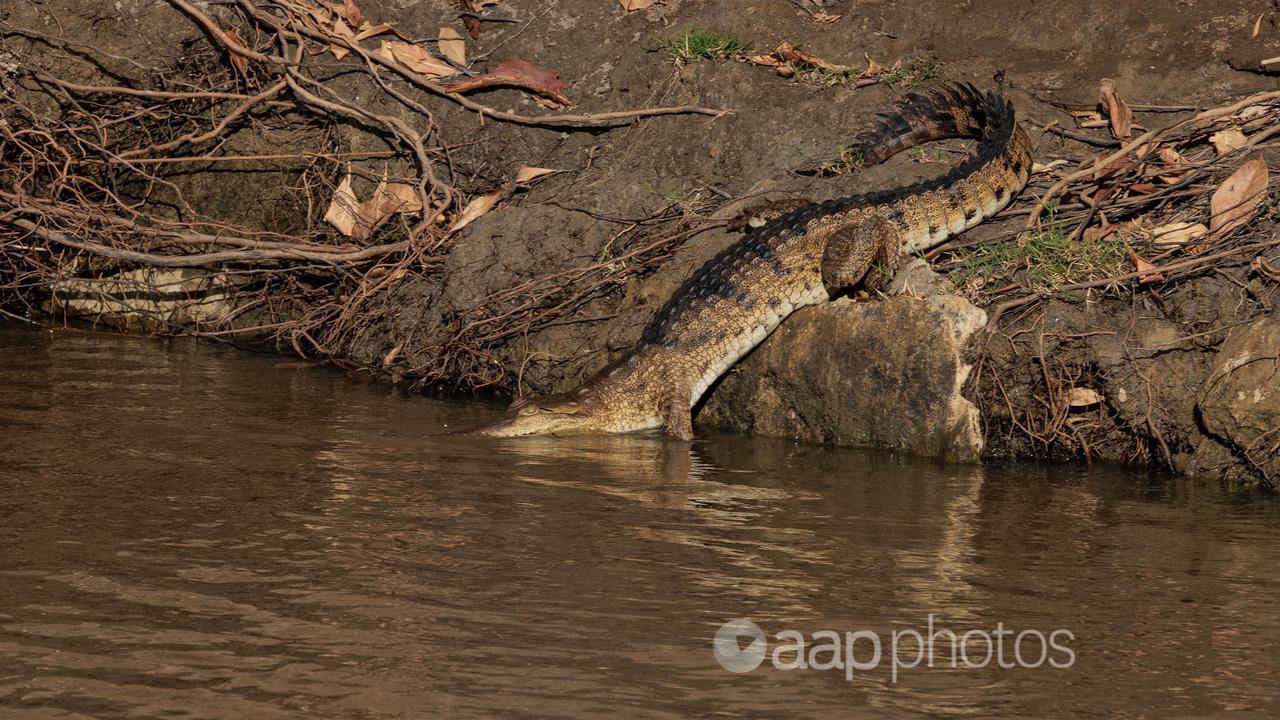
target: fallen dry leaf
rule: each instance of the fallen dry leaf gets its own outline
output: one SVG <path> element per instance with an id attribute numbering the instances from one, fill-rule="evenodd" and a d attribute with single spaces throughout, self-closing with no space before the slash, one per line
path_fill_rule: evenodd
<path id="1" fill-rule="evenodd" d="M 1143 274 L 1140 278 L 1140 284 L 1147 284 L 1153 282 L 1160 282 L 1165 279 L 1163 275 L 1155 272 L 1156 266 L 1135 253 L 1132 249 L 1126 246 L 1127 251 L 1130 258 L 1134 264 L 1136 271 Z"/>
<path id="2" fill-rule="evenodd" d="M 842 73 L 850 70 L 849 66 L 839 65 L 794 47 L 791 43 L 783 41 L 769 53 L 748 58 L 749 63 L 774 68 L 781 76 L 788 77 L 793 74 L 795 66 L 809 66 L 836 73 Z M 876 63 L 873 74 L 880 74 L 885 70 Z M 872 61 L 868 58 L 869 65 L 866 73 L 873 72 Z M 865 74 L 861 77 L 872 77 L 872 74 Z"/>
<path id="3" fill-rule="evenodd" d="M 308 14 L 303 18 L 305 23 L 313 25 L 317 23 L 322 26 L 326 26 L 330 25 L 335 15 L 332 8 L 326 4 L 322 3 L 315 5 L 303 4 L 298 7 Z"/>
<path id="4" fill-rule="evenodd" d="M 797 48 L 784 41 L 773 52 L 782 59 L 792 62 L 797 62 L 833 72 L 844 72 L 850 69 L 848 66 L 836 64 Z"/>
<path id="5" fill-rule="evenodd" d="M 536 178 L 555 173 L 562 172 L 561 170 L 521 165 L 516 170 L 513 180 L 506 182 L 498 189 L 486 194 L 472 199 L 461 212 L 457 214 L 449 228 L 450 232 L 460 230 L 475 220 L 493 209 L 502 198 L 516 189 L 517 185 L 525 184 Z"/>
<path id="6" fill-rule="evenodd" d="M 1240 166 L 1211 196 L 1209 229 L 1217 236 L 1224 235 L 1243 224 L 1250 218 L 1264 196 L 1270 175 L 1265 161 L 1261 155 L 1255 155 Z"/>
<path id="7" fill-rule="evenodd" d="M 1256 38 L 1260 33 L 1262 20 L 1263 20 L 1266 14 L 1264 13 L 1258 16 L 1252 28 L 1250 36 L 1252 38 Z"/>
<path id="8" fill-rule="evenodd" d="M 349 27 L 343 19 L 339 18 L 334 20 L 330 30 L 332 35 L 346 40 L 350 43 L 355 44 L 356 40 L 354 31 Z M 332 52 L 336 59 L 340 60 L 347 56 L 351 52 L 348 47 L 335 43 L 331 43 L 327 49 Z"/>
<path id="9" fill-rule="evenodd" d="M 1099 96 L 1101 105 L 1107 116 L 1113 136 L 1122 140 L 1131 138 L 1132 111 L 1124 101 L 1119 97 L 1115 81 L 1104 77 L 1100 82 Z"/>
<path id="10" fill-rule="evenodd" d="M 230 61 L 243 78 L 248 79 L 248 70 L 247 59 L 242 55 L 229 49 L 228 53 Z M 229 28 L 224 31 L 228 44 L 232 46 L 244 49 L 245 45 L 235 28 Z"/>
<path id="11" fill-rule="evenodd" d="M 876 77 L 884 73 L 885 69 L 882 64 L 869 57 L 865 52 L 864 57 L 867 63 L 867 68 L 860 73 L 859 78 L 867 78 Z"/>
<path id="12" fill-rule="evenodd" d="M 1103 227 L 1094 227 L 1086 228 L 1082 235 L 1082 239 L 1087 242 L 1096 242 L 1106 238 L 1117 231 L 1119 227 L 1114 224 L 1110 224 Z"/>
<path id="13" fill-rule="evenodd" d="M 617 0 L 625 12 L 632 12 L 647 9 L 661 0 Z"/>
<path id="14" fill-rule="evenodd" d="M 351 187 L 352 178 L 349 173 L 340 183 L 324 216 L 324 220 L 332 225 L 345 236 L 352 237 L 356 226 L 360 203 Z"/>
<path id="15" fill-rule="evenodd" d="M 451 83 L 444 87 L 451 93 L 464 93 L 486 88 L 502 86 L 512 86 L 527 90 L 543 98 L 554 102 L 561 106 L 571 106 L 575 104 L 562 91 L 566 86 L 559 78 L 559 73 L 541 67 L 531 62 L 523 60 L 511 60 L 502 63 L 492 70 L 480 76 Z"/>
<path id="16" fill-rule="evenodd" d="M 468 31 L 469 36 L 474 40 L 478 40 L 481 32 L 481 28 L 482 24 L 478 16 L 479 8 L 473 0 L 456 0 L 460 13 L 459 17 Z"/>
<path id="17" fill-rule="evenodd" d="M 1236 113 L 1235 118 L 1243 121 L 1247 121 L 1269 112 L 1273 109 L 1269 106 L 1265 105 L 1250 105 Z"/>
<path id="18" fill-rule="evenodd" d="M 422 204 L 415 187 L 406 183 L 387 183 L 385 177 L 375 190 L 374 202 L 379 211 L 388 215 L 396 213 L 414 214 L 422 211 Z"/>
<path id="19" fill-rule="evenodd" d="M 1169 185 L 1175 183 L 1182 179 L 1187 170 L 1188 161 L 1175 149 L 1170 147 L 1162 147 L 1158 153 L 1158 158 L 1168 167 L 1156 178 Z"/>
<path id="20" fill-rule="evenodd" d="M 1114 186 L 1107 186 L 1105 187 L 1099 187 L 1091 191 L 1081 191 L 1079 194 L 1080 199 L 1088 205 L 1094 207 L 1116 194 L 1118 188 Z"/>
<path id="21" fill-rule="evenodd" d="M 388 183 L 385 174 L 369 200 L 360 202 L 352 188 L 352 177 L 349 173 L 339 185 L 324 216 L 325 220 L 343 234 L 357 241 L 365 240 L 395 213 L 413 214 L 421 211 L 422 206 L 414 187 L 404 183 Z"/>
<path id="22" fill-rule="evenodd" d="M 1245 146 L 1248 142 L 1246 137 L 1240 129 L 1236 128 L 1229 128 L 1210 135 L 1209 140 L 1214 146 L 1219 156 L 1224 155 L 1237 148 Z"/>
<path id="23" fill-rule="evenodd" d="M 358 42 L 373 36 L 389 32 L 393 33 L 399 36 L 403 37 L 390 23 L 382 23 L 378 25 L 371 25 L 366 22 L 359 27 L 356 32 L 353 41 Z"/>
<path id="24" fill-rule="evenodd" d="M 788 64 L 770 53 L 754 56 L 747 59 L 749 63 L 773 68 L 781 74 L 784 67 Z"/>
<path id="25" fill-rule="evenodd" d="M 356 27 L 360 26 L 362 20 L 362 16 L 361 12 L 353 0 L 344 0 L 339 11 L 350 27 Z"/>
<path id="26" fill-rule="evenodd" d="M 1158 226 L 1150 231 L 1154 246 L 1161 249 L 1166 249 L 1186 244 L 1203 236 L 1208 233 L 1208 228 L 1201 223 L 1175 222 Z"/>
<path id="27" fill-rule="evenodd" d="M 438 45 L 440 53 L 457 65 L 461 66 L 466 64 L 466 57 L 465 42 L 458 32 L 450 28 L 441 27 L 438 34 Z"/>
<path id="28" fill-rule="evenodd" d="M 522 165 L 516 169 L 515 178 L 516 182 L 523 184 L 539 177 L 554 173 L 561 172 L 560 170 Z"/>
<path id="29" fill-rule="evenodd" d="M 324 35 L 332 35 L 334 21 L 340 18 L 328 4 L 310 5 L 303 4 L 296 6 L 306 13 L 299 16 L 302 23 L 310 29 Z"/>
<path id="30" fill-rule="evenodd" d="M 1078 408 L 1083 407 L 1087 407 L 1098 404 L 1103 400 L 1102 396 L 1093 389 L 1085 387 L 1073 387 L 1068 390 L 1067 397 L 1069 406 Z"/>
<path id="31" fill-rule="evenodd" d="M 406 42 L 383 40 L 381 47 L 381 54 L 412 71 L 430 77 L 447 77 L 459 72 L 447 63 L 433 56 L 423 48 Z"/>
<path id="32" fill-rule="evenodd" d="M 472 199 L 457 217 L 449 228 L 450 232 L 459 230 L 491 210 L 503 196 L 505 189 L 500 189 Z"/>

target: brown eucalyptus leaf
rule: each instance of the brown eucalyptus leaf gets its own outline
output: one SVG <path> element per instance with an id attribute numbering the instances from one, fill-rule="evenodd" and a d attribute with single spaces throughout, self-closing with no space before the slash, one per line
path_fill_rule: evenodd
<path id="1" fill-rule="evenodd" d="M 356 5 L 354 0 L 344 0 L 340 7 L 334 7 L 342 16 L 346 21 L 349 26 L 354 28 L 360 26 L 362 19 L 362 13 Z"/>
<path id="2" fill-rule="evenodd" d="M 844 72 L 851 69 L 847 66 L 833 63 L 825 59 L 794 47 L 791 43 L 784 41 L 773 50 L 772 54 L 782 60 L 815 67 L 832 72 Z"/>
<path id="3" fill-rule="evenodd" d="M 1136 272 L 1145 273 L 1139 279 L 1140 284 L 1146 284 L 1154 282 L 1160 282 L 1165 279 L 1163 275 L 1155 272 L 1156 266 L 1150 262 L 1138 255 L 1130 248 L 1127 251 L 1130 258 L 1134 264 Z"/>
<path id="4" fill-rule="evenodd" d="M 493 209 L 504 194 L 502 189 L 472 199 L 457 217 L 449 228 L 450 232 L 459 230 Z"/>
<path id="5" fill-rule="evenodd" d="M 381 47 L 381 54 L 412 71 L 430 77 L 442 78 L 456 74 L 458 71 L 447 63 L 433 56 L 423 48 L 406 42 L 383 40 Z"/>
<path id="6" fill-rule="evenodd" d="M 1108 118 L 1113 136 L 1119 139 L 1127 139 L 1131 137 L 1132 111 L 1124 101 L 1120 98 L 1115 81 L 1104 77 L 1100 82 L 1099 100 Z"/>
<path id="7" fill-rule="evenodd" d="M 473 40 L 478 40 L 481 32 L 482 23 L 477 16 L 479 12 L 480 8 L 474 0 L 455 0 L 461 12 L 460 18 L 464 25 L 467 29 L 470 36 Z"/>
<path id="8" fill-rule="evenodd" d="M 1156 177 L 1165 184 L 1173 184 L 1181 180 L 1189 168 L 1189 163 L 1176 149 L 1169 147 L 1162 147 L 1157 154 L 1162 163 L 1168 167 Z"/>
<path id="9" fill-rule="evenodd" d="M 346 23 L 342 18 L 336 18 L 330 30 L 330 35 L 344 39 L 353 44 L 357 42 L 354 31 Z M 336 43 L 331 43 L 327 49 L 332 52 L 336 59 L 340 60 L 347 56 L 351 52 L 349 48 L 343 45 Z"/>
<path id="10" fill-rule="evenodd" d="M 372 25 L 366 22 L 358 28 L 355 33 L 354 40 L 356 42 L 381 34 L 390 32 L 400 36 L 400 34 L 390 23 L 383 23 L 376 25 Z"/>
<path id="11" fill-rule="evenodd" d="M 381 213 L 392 214 L 396 213 L 411 214 L 421 212 L 422 205 L 415 186 L 401 182 L 390 183 L 384 178 L 375 191 L 374 202 Z"/>
<path id="12" fill-rule="evenodd" d="M 1241 130 L 1233 127 L 1222 130 L 1210 135 L 1209 140 L 1213 144 L 1218 155 L 1222 156 L 1237 148 L 1243 147 L 1248 144 L 1248 140 Z"/>
<path id="13" fill-rule="evenodd" d="M 441 27 L 438 33 L 438 45 L 440 53 L 457 65 L 462 66 L 466 64 L 466 53 L 465 42 L 460 34 L 451 28 Z"/>
<path id="14" fill-rule="evenodd" d="M 352 177 L 349 173 L 340 183 L 324 215 L 324 220 L 328 222 L 344 235 L 353 238 L 355 230 L 360 203 L 352 188 Z"/>
<path id="15" fill-rule="evenodd" d="M 1248 221 L 1265 195 L 1269 178 L 1268 166 L 1260 154 L 1254 156 L 1243 164 L 1215 191 L 1210 200 L 1210 210 L 1211 214 L 1209 228 L 1217 236 L 1224 235 Z"/>
<path id="16" fill-rule="evenodd" d="M 867 67 L 859 75 L 860 78 L 869 78 L 876 77 L 884 73 L 885 69 L 883 65 L 870 57 L 868 54 L 864 53 L 864 58 L 867 63 Z"/>
<path id="17" fill-rule="evenodd" d="M 539 177 L 560 172 L 560 170 L 548 168 L 535 167 L 522 165 L 516 169 L 515 178 L 516 182 L 523 184 Z"/>
<path id="18" fill-rule="evenodd" d="M 247 59 L 242 55 L 229 49 L 228 53 L 229 60 L 243 78 L 248 79 L 248 68 Z M 244 49 L 245 45 L 235 28 L 229 28 L 224 31 L 228 44 L 232 46 Z"/>
<path id="19" fill-rule="evenodd" d="M 1209 229 L 1202 223 L 1172 222 L 1153 228 L 1150 232 L 1153 244 L 1157 248 L 1164 249 L 1184 245 L 1207 234 Z"/>
<path id="20" fill-rule="evenodd" d="M 345 235 L 357 241 L 366 240 L 391 217 L 397 213 L 413 214 L 421 211 L 422 207 L 415 188 L 405 183 L 389 183 L 385 175 L 375 189 L 372 197 L 366 201 L 359 201 L 352 188 L 352 177 L 349 173 L 338 187 L 325 214 L 324 219 Z"/>

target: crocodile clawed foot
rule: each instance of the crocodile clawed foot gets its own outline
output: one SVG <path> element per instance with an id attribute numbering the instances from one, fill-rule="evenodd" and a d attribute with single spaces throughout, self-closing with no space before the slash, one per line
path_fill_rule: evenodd
<path id="1" fill-rule="evenodd" d="M 915 298 L 926 298 L 955 292 L 955 287 L 947 277 L 934 271 L 929 263 L 922 258 L 914 257 L 902 261 L 891 281 L 886 284 L 883 290 L 887 295 L 905 296 Z"/>

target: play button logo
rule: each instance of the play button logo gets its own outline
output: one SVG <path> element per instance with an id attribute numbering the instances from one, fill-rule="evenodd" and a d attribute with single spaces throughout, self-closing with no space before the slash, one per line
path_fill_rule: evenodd
<path id="1" fill-rule="evenodd" d="M 713 642 L 713 651 L 716 659 L 722 668 L 733 673 L 748 673 L 757 668 L 766 657 L 768 644 L 764 633 L 756 624 L 744 617 L 725 622 L 716 632 Z"/>

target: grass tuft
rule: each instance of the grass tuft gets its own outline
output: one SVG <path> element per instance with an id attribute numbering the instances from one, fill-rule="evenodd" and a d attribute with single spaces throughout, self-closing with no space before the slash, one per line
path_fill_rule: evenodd
<path id="1" fill-rule="evenodd" d="M 677 65 L 681 65 L 701 60 L 744 59 L 750 51 L 749 45 L 734 36 L 716 31 L 694 30 L 687 32 L 670 42 L 667 48 L 669 56 Z"/>
<path id="2" fill-rule="evenodd" d="M 949 274 L 958 289 L 973 297 L 1015 280 L 1026 290 L 1049 292 L 1062 285 L 1099 279 L 1123 274 L 1132 268 L 1124 242 L 1119 233 L 1095 240 L 1074 240 L 1066 225 L 1050 224 L 1040 231 L 1026 234 L 1014 241 L 991 244 L 980 244 L 956 253 L 955 260 L 959 265 Z"/>
<path id="3" fill-rule="evenodd" d="M 898 92 L 912 90 L 926 80 L 937 78 L 942 75 L 942 62 L 936 57 L 921 58 L 915 55 L 902 60 L 892 68 L 887 70 L 880 76 L 881 82 Z"/>
<path id="4" fill-rule="evenodd" d="M 865 156 L 862 148 L 854 145 L 843 145 L 838 148 L 835 158 L 822 164 L 820 168 L 823 174 L 844 174 L 860 172 L 865 166 Z"/>
<path id="5" fill-rule="evenodd" d="M 793 64 L 792 69 L 794 73 L 793 78 L 798 82 L 815 87 L 832 87 L 845 84 L 859 78 L 861 71 L 856 69 L 837 71 L 810 65 L 799 65 Z"/>

